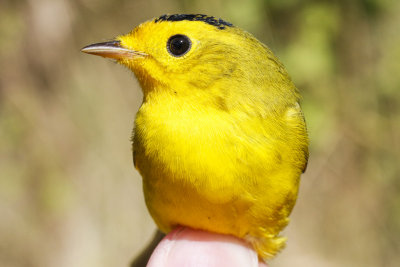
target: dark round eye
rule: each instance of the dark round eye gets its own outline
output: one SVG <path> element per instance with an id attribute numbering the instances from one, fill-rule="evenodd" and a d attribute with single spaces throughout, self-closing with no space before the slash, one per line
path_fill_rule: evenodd
<path id="1" fill-rule="evenodd" d="M 178 57 L 182 56 L 190 50 L 191 46 L 191 42 L 189 38 L 187 36 L 178 34 L 171 37 L 169 39 L 167 43 L 167 49 L 170 54 L 176 57 Z"/>

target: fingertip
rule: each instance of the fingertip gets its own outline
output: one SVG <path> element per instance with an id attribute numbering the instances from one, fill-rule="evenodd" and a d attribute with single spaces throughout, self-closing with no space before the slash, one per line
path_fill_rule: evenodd
<path id="1" fill-rule="evenodd" d="M 183 227 L 179 227 L 170 233 L 162 240 L 154 251 L 147 266 L 149 267 L 174 266 L 207 266 L 211 267 L 228 266 L 236 267 L 249 266 L 259 266 L 266 267 L 266 265 L 259 265 L 258 257 L 255 251 L 251 249 L 247 243 L 233 236 L 217 234 Z"/>

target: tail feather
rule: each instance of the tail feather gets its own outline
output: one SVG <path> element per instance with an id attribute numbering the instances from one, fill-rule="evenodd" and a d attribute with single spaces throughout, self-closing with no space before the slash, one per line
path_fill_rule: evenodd
<path id="1" fill-rule="evenodd" d="M 254 249 L 258 254 L 261 259 L 265 262 L 267 260 L 272 258 L 278 253 L 285 247 L 286 239 L 285 237 L 278 236 L 270 234 L 259 237 L 249 236 L 245 239 L 250 243 L 251 243 Z"/>

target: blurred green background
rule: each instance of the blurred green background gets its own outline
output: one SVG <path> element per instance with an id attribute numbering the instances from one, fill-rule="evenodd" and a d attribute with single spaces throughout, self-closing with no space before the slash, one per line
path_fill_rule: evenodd
<path id="1" fill-rule="evenodd" d="M 141 188 L 141 178 L 132 166 L 130 139 L 134 116 L 141 102 L 140 88 L 130 71 L 107 60 L 82 54 L 80 48 L 90 43 L 108 40 L 119 34 L 126 33 L 141 22 L 166 13 L 203 13 L 223 18 L 247 30 L 269 46 L 284 63 L 303 96 L 302 104 L 307 120 L 311 142 L 310 160 L 307 172 L 303 177 L 298 203 L 294 210 L 291 223 L 285 232 L 289 239 L 287 248 L 270 263 L 271 267 L 296 266 L 399 266 L 400 255 L 400 2 L 393 0 L 316 1 L 308 0 L 129 0 L 107 1 L 83 0 L 0 0 L 0 266 L 8 267 L 23 266 L 79 266 L 86 267 L 126 266 L 152 234 L 155 227 L 145 208 Z"/>

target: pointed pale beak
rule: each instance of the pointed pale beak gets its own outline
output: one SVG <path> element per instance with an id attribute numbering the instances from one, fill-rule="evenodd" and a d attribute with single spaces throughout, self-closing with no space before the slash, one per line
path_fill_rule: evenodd
<path id="1" fill-rule="evenodd" d="M 116 40 L 112 41 L 92 44 L 85 47 L 81 49 L 82 52 L 90 54 L 118 60 L 121 59 L 131 59 L 148 56 L 147 55 L 147 54 L 142 52 L 136 51 L 122 47 L 120 41 Z"/>

